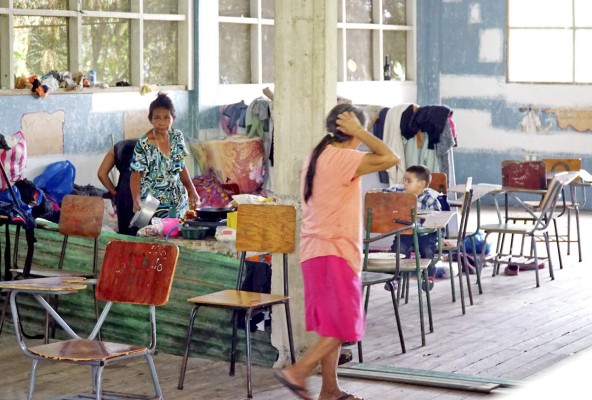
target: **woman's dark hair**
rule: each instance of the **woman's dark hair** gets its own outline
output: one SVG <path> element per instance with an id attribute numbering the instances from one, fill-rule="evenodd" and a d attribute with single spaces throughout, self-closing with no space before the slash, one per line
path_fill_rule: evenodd
<path id="1" fill-rule="evenodd" d="M 149 109 L 149 113 L 148 117 L 151 122 L 153 114 L 155 109 L 159 108 L 163 108 L 169 111 L 173 119 L 177 118 L 176 117 L 176 113 L 174 105 L 172 101 L 165 92 L 159 92 L 156 99 L 150 104 Z"/>
<path id="2" fill-rule="evenodd" d="M 328 145 L 332 143 L 336 143 L 347 142 L 353 138 L 337 129 L 337 117 L 344 112 L 353 112 L 363 127 L 364 125 L 365 127 L 367 118 L 365 112 L 360 108 L 350 104 L 339 104 L 330 111 L 326 119 L 326 127 L 328 134 L 326 134 L 313 150 L 306 175 L 304 189 L 304 201 L 307 203 L 313 192 L 313 184 L 316 171 L 316 164 L 319 157 Z"/>

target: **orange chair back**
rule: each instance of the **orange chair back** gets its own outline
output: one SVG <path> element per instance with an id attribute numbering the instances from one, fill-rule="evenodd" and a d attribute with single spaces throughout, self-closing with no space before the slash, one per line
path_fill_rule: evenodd
<path id="1" fill-rule="evenodd" d="M 65 195 L 60 208 L 60 216 L 58 229 L 61 234 L 71 236 L 75 236 L 91 238 L 97 238 L 101 233 L 104 209 L 104 203 L 102 197 L 93 196 Z"/>
<path id="2" fill-rule="evenodd" d="M 446 194 L 447 194 L 447 186 L 448 186 L 446 173 L 438 172 L 433 172 L 431 175 L 431 180 L 429 186 L 431 188 L 441 193 Z"/>
<path id="3" fill-rule="evenodd" d="M 113 241 L 107 245 L 96 289 L 96 298 L 102 301 L 161 306 L 168 302 L 178 257 L 178 246 L 167 243 L 143 242 Z"/>
<path id="4" fill-rule="evenodd" d="M 417 196 L 411 193 L 395 192 L 368 192 L 365 196 L 365 217 L 367 214 L 367 210 L 372 208 L 372 219 L 370 229 L 370 233 L 383 234 L 403 227 L 407 224 L 398 221 L 413 223 L 415 222 L 414 216 L 417 205 Z M 407 231 L 402 232 L 402 234 L 408 234 L 412 233 L 411 228 Z M 365 221 L 363 226 L 367 226 L 367 221 Z"/>

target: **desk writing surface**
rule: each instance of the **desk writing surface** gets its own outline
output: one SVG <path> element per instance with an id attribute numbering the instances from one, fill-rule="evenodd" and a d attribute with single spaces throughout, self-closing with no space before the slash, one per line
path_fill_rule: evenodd
<path id="1" fill-rule="evenodd" d="M 473 193 L 472 200 L 475 201 L 488 194 L 500 192 L 502 189 L 502 185 L 496 184 L 484 183 L 472 184 Z M 448 191 L 454 193 L 465 193 L 466 189 L 466 184 L 458 184 L 449 188 L 448 187 Z M 458 201 L 455 205 L 462 205 L 462 201 Z"/>
<path id="2" fill-rule="evenodd" d="M 582 182 L 588 184 L 592 183 L 592 173 L 591 175 L 588 171 L 581 169 L 580 168 L 579 175 L 580 179 L 581 177 Z"/>
<path id="3" fill-rule="evenodd" d="M 422 228 L 437 228 L 435 229 L 445 228 L 450 221 L 452 217 L 456 214 L 456 211 L 434 211 L 427 213 L 420 216 L 424 220 L 422 224 Z"/>
<path id="4" fill-rule="evenodd" d="M 39 292 L 57 292 L 81 290 L 86 288 L 87 286 L 85 278 L 81 277 L 52 277 L 50 278 L 39 278 L 33 279 L 15 280 L 0 282 L 0 289 Z"/>

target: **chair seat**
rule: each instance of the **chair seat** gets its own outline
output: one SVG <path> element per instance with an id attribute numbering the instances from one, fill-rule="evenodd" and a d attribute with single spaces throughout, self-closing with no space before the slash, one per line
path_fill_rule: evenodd
<path id="1" fill-rule="evenodd" d="M 387 262 L 371 263 L 369 260 L 367 267 L 369 271 L 374 272 L 394 272 L 396 265 L 394 260 L 391 262 Z M 416 259 L 400 259 L 400 272 L 412 272 L 416 271 Z M 432 259 L 428 259 L 420 258 L 419 267 L 422 271 L 428 268 L 432 261 Z"/>
<path id="2" fill-rule="evenodd" d="M 530 221 L 534 220 L 533 216 L 530 214 L 526 212 L 520 212 L 518 213 L 513 213 L 509 215 L 508 216 L 507 220 L 522 221 Z M 536 211 L 534 211 L 535 215 L 538 215 Z"/>
<path id="3" fill-rule="evenodd" d="M 29 277 L 63 277 L 72 276 L 90 278 L 94 278 L 94 273 L 87 271 L 80 271 L 51 268 L 35 267 L 30 269 Z M 11 272 L 17 274 L 22 275 L 24 272 L 23 268 L 17 268 L 15 269 L 10 269 Z"/>
<path id="4" fill-rule="evenodd" d="M 148 348 L 139 346 L 101 341 L 84 339 L 74 339 L 41 345 L 29 348 L 29 351 L 39 357 L 47 359 L 55 360 L 79 362 L 100 362 L 119 357 L 146 352 Z"/>
<path id="5" fill-rule="evenodd" d="M 525 224 L 501 223 L 503 224 L 489 224 L 481 226 L 481 230 L 487 233 L 490 232 L 522 234 L 526 234 L 527 235 L 533 233 L 533 225 Z M 541 230 L 538 231 L 542 232 Z"/>
<path id="6" fill-rule="evenodd" d="M 220 291 L 188 299 L 188 302 L 196 304 L 215 306 L 220 306 L 238 308 L 245 308 L 261 307 L 285 302 L 290 297 L 281 295 L 245 291 L 229 290 Z"/>
<path id="7" fill-rule="evenodd" d="M 367 286 L 382 283 L 390 282 L 395 278 L 393 274 L 383 273 L 378 272 L 362 271 L 362 285 Z"/>

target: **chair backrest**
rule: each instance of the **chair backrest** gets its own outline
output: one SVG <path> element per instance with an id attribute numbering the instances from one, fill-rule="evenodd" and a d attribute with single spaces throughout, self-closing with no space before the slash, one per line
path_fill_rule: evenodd
<path id="1" fill-rule="evenodd" d="M 179 251 L 176 245 L 168 243 L 144 242 L 112 241 L 107 245 L 95 293 L 97 299 L 104 301 L 159 306 L 165 305 L 168 301 L 171 289 Z"/>
<path id="2" fill-rule="evenodd" d="M 296 225 L 296 210 L 294 206 L 282 205 L 264 205 L 242 204 L 237 207 L 237 218 L 236 247 L 238 251 L 245 251 L 290 254 L 295 250 Z"/>
<path id="3" fill-rule="evenodd" d="M 102 197 L 93 196 L 65 195 L 60 208 L 59 231 L 62 235 L 96 238 L 100 235 L 102 227 L 104 208 L 104 203 Z"/>
<path id="4" fill-rule="evenodd" d="M 545 213 L 552 212 L 555 206 L 563 187 L 567 185 L 577 178 L 579 173 L 579 169 L 578 171 L 566 171 L 555 174 L 552 179 L 548 186 L 547 190 L 539 206 L 541 213 Z"/>
<path id="5" fill-rule="evenodd" d="M 447 177 L 446 173 L 440 172 L 433 172 L 431 175 L 431 180 L 429 186 L 431 188 L 443 194 L 447 194 L 447 188 L 448 186 Z"/>
<path id="6" fill-rule="evenodd" d="M 504 160 L 502 163 L 502 186 L 525 188 L 532 189 L 546 189 L 547 185 L 546 174 L 546 165 L 541 161 L 524 161 Z"/>
<path id="7" fill-rule="evenodd" d="M 546 167 L 546 171 L 549 172 L 576 171 L 579 171 L 581 168 L 581 158 L 544 158 L 542 160 Z"/>
<path id="8" fill-rule="evenodd" d="M 289 296 L 289 286 L 288 255 L 295 250 L 296 232 L 296 207 L 286 205 L 264 205 L 242 204 L 237 207 L 236 249 L 241 252 L 239 271 L 237 277 L 236 290 L 240 290 L 245 272 L 247 251 L 283 254 L 283 279 L 284 295 Z"/>
<path id="9" fill-rule="evenodd" d="M 400 192 L 384 192 L 372 191 L 365 194 L 365 208 L 366 212 L 364 214 L 367 219 L 368 210 L 372 210 L 372 218 L 370 228 L 370 233 L 377 234 L 384 234 L 402 228 L 411 224 L 415 223 L 415 219 L 417 203 L 417 197 L 415 194 Z M 412 234 L 412 228 L 400 233 L 405 234 Z M 368 220 L 364 220 L 365 227 Z"/>

